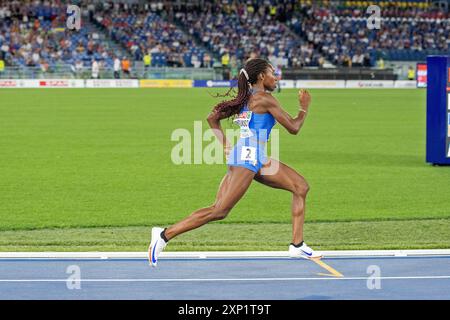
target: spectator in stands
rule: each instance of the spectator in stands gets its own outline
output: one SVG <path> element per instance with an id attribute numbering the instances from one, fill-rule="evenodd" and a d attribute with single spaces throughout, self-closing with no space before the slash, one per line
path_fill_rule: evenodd
<path id="1" fill-rule="evenodd" d="M 408 71 L 408 80 L 412 81 L 415 80 L 415 70 L 413 66 L 409 66 Z"/>
<path id="2" fill-rule="evenodd" d="M 275 70 L 275 76 L 276 76 L 278 81 L 277 82 L 277 92 L 280 93 L 281 91 L 281 85 L 280 81 L 282 80 L 282 65 L 277 65 L 276 69 Z"/>
<path id="3" fill-rule="evenodd" d="M 168 66 L 175 67 L 185 67 L 185 62 L 183 59 L 181 54 L 176 52 L 172 52 L 168 55 L 167 64 Z"/>
<path id="4" fill-rule="evenodd" d="M 205 53 L 203 57 L 203 64 L 202 66 L 206 68 L 208 68 L 212 67 L 212 65 L 211 56 L 207 53 Z"/>
<path id="5" fill-rule="evenodd" d="M 354 54 L 352 58 L 352 66 L 358 67 L 362 67 L 363 65 L 364 59 L 364 55 L 360 52 L 358 52 Z"/>
<path id="6" fill-rule="evenodd" d="M 384 69 L 385 67 L 384 59 L 381 56 L 377 61 L 377 65 L 378 69 Z"/>
<path id="7" fill-rule="evenodd" d="M 39 51 L 39 49 L 36 49 L 33 53 L 31 58 L 32 62 L 33 67 L 34 66 L 38 66 L 41 59 Z"/>
<path id="8" fill-rule="evenodd" d="M 92 64 L 92 79 L 99 79 L 99 74 L 100 68 L 99 61 L 98 63 L 97 59 L 93 59 Z"/>
<path id="9" fill-rule="evenodd" d="M 143 59 L 144 64 L 145 72 L 147 72 L 151 65 L 152 59 L 151 54 L 147 51 L 143 58 Z"/>
<path id="10" fill-rule="evenodd" d="M 119 58 L 116 56 L 114 56 L 113 66 L 114 76 L 115 79 L 120 79 L 121 62 Z"/>
<path id="11" fill-rule="evenodd" d="M 324 65 L 325 63 L 325 58 L 323 56 L 319 56 L 318 59 L 318 64 L 321 69 Z"/>
<path id="12" fill-rule="evenodd" d="M 253 59 L 258 58 L 258 56 L 257 52 L 253 51 L 250 53 L 250 55 L 247 60 L 249 60 Z"/>
<path id="13" fill-rule="evenodd" d="M 343 59 L 343 65 L 344 67 L 348 67 L 351 68 L 352 66 L 352 60 L 349 55 L 345 55 Z"/>
<path id="14" fill-rule="evenodd" d="M 221 58 L 222 67 L 224 68 L 228 68 L 228 67 L 230 60 L 230 56 L 228 52 L 226 51 L 225 51 Z"/>
<path id="15" fill-rule="evenodd" d="M 201 64 L 201 61 L 199 60 L 197 55 L 193 54 L 191 57 L 191 63 L 194 68 L 200 68 Z"/>
<path id="16" fill-rule="evenodd" d="M 0 78 L 1 78 L 5 70 L 5 62 L 1 56 L 0 57 Z"/>
<path id="17" fill-rule="evenodd" d="M 230 69 L 229 71 L 230 56 L 228 52 L 229 51 L 225 51 L 221 58 L 221 60 L 223 71 L 223 79 L 226 80 L 230 80 Z"/>
<path id="18" fill-rule="evenodd" d="M 273 5 L 271 5 L 270 8 L 270 15 L 273 17 L 275 17 L 277 13 L 277 7 Z"/>
<path id="19" fill-rule="evenodd" d="M 123 74 L 130 78 L 131 69 L 130 64 L 130 62 L 128 58 L 124 56 L 121 62 L 122 70 Z"/>
<path id="20" fill-rule="evenodd" d="M 369 53 L 365 53 L 363 56 L 363 67 L 370 67 L 372 66 L 371 59 Z"/>
<path id="21" fill-rule="evenodd" d="M 1 52 L 0 50 L 0 54 L 3 58 L 4 57 L 8 54 L 10 49 L 8 44 L 5 42 L 3 42 L 2 46 L 0 48 Z M 2 37 L 1 33 L 0 36 L 1 37 Z"/>
<path id="22" fill-rule="evenodd" d="M 82 77 L 83 67 L 83 62 L 80 60 L 78 60 L 75 62 L 74 71 L 77 78 L 81 78 Z"/>
<path id="23" fill-rule="evenodd" d="M 49 71 L 49 66 L 48 62 L 43 59 L 40 62 L 40 67 L 42 72 L 45 73 Z"/>
<path id="24" fill-rule="evenodd" d="M 230 79 L 238 79 L 238 65 L 237 60 L 235 56 L 233 56 L 230 61 Z"/>

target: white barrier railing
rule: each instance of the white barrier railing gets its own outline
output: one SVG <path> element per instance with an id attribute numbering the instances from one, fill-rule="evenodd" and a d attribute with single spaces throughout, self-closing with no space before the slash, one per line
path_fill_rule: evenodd
<path id="1" fill-rule="evenodd" d="M 0 88 L 146 88 L 150 87 L 155 88 L 164 88 L 168 87 L 175 88 L 186 88 L 193 87 L 193 80 L 179 80 L 175 79 L 159 80 L 116 79 L 91 79 L 87 80 L 77 79 L 0 79 Z M 416 88 L 416 81 L 399 81 L 371 80 L 280 80 L 281 88 L 331 89 L 342 89 L 346 88 L 359 89 L 363 89 L 367 88 L 374 89 L 394 88 L 397 89 L 401 88 L 408 89 Z M 225 84 L 230 82 L 224 81 Z"/>

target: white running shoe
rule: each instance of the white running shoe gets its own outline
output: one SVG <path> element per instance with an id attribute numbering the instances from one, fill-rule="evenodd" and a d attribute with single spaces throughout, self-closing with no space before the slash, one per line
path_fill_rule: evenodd
<path id="1" fill-rule="evenodd" d="M 148 253 L 149 265 L 154 267 L 158 266 L 157 265 L 158 258 L 160 254 L 164 249 L 167 243 L 162 239 L 161 234 L 161 232 L 165 229 L 161 228 L 156 227 L 152 228 L 151 237 L 151 241 L 150 245 L 148 249 Z"/>
<path id="2" fill-rule="evenodd" d="M 307 246 L 305 242 L 303 242 L 302 246 L 298 247 L 299 248 L 296 247 L 292 244 L 290 244 L 289 249 L 289 256 L 292 258 L 298 258 L 302 257 L 307 259 L 316 258 L 322 258 L 322 254 L 316 252 L 309 247 Z"/>

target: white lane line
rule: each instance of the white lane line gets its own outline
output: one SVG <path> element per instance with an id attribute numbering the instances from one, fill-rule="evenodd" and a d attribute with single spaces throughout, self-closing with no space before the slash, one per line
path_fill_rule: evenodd
<path id="1" fill-rule="evenodd" d="M 13 258 L 20 259 L 56 259 L 60 258 L 75 259 L 112 259 L 116 258 L 131 259 L 147 259 L 148 252 L 0 252 L 0 259 L 4 258 L 9 259 Z M 325 258 L 340 257 L 392 257 L 415 256 L 419 257 L 426 256 L 438 256 L 442 255 L 446 256 L 450 255 L 450 249 L 415 249 L 413 250 L 351 250 L 329 251 L 321 251 Z M 160 258 L 167 258 L 171 259 L 184 258 L 197 258 L 201 257 L 212 258 L 252 258 L 259 257 L 280 258 L 289 258 L 287 251 L 226 251 L 222 252 L 216 251 L 186 252 L 183 251 L 179 252 L 162 252 Z"/>
<path id="2" fill-rule="evenodd" d="M 226 281 L 233 282 L 266 281 L 314 281 L 318 280 L 327 281 L 331 281 L 336 280 L 340 281 L 345 280 L 367 280 L 369 277 L 354 277 L 332 278 L 327 278 L 319 277 L 321 278 L 307 277 L 302 278 L 296 277 L 291 278 L 184 278 L 176 279 L 178 278 L 158 279 L 78 279 L 75 281 L 86 282 L 228 282 Z M 450 275 L 443 276 L 409 276 L 387 277 L 370 277 L 370 279 L 389 280 L 401 280 L 440 279 L 450 279 Z M 0 283 L 42 282 L 67 282 L 73 280 L 63 279 L 0 279 Z"/>

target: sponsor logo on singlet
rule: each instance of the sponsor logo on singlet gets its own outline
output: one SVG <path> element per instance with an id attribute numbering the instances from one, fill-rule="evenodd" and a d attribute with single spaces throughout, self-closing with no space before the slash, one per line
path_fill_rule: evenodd
<path id="1" fill-rule="evenodd" d="M 253 136 L 253 132 L 252 134 L 250 127 L 249 129 L 249 125 L 252 115 L 252 111 L 244 111 L 237 115 L 237 117 L 232 121 L 242 128 L 240 130 L 240 137 L 243 138 L 247 138 Z"/>

